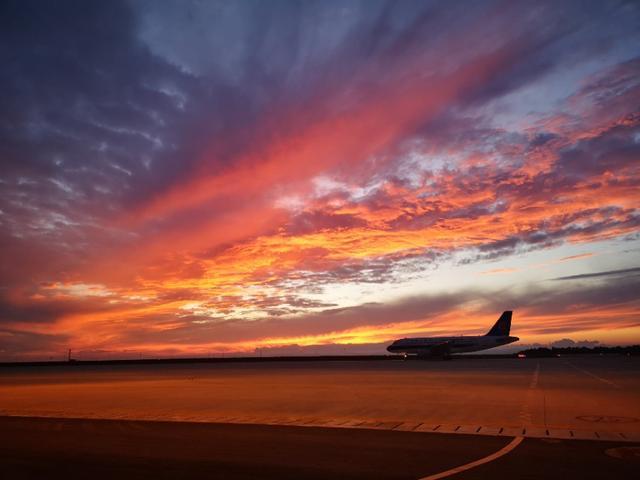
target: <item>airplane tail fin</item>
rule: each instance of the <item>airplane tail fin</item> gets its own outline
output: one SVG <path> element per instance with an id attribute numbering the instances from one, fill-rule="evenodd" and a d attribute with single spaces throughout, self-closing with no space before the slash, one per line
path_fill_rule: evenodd
<path id="1" fill-rule="evenodd" d="M 491 329 L 485 336 L 508 336 L 510 332 L 511 323 L 512 315 L 512 311 L 504 311 L 500 317 Z"/>

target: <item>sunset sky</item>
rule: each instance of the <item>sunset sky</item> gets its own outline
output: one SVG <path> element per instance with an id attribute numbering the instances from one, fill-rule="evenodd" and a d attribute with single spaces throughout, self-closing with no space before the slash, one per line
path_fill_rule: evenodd
<path id="1" fill-rule="evenodd" d="M 0 360 L 62 358 L 71 347 L 79 358 L 229 354 L 261 350 L 266 354 L 381 353 L 390 341 L 401 336 L 484 334 L 504 309 L 515 310 L 512 331 L 524 345 L 594 341 L 611 345 L 640 343 L 640 6 L 637 2 L 221 1 L 14 1 L 2 1 L 0 18 Z"/>

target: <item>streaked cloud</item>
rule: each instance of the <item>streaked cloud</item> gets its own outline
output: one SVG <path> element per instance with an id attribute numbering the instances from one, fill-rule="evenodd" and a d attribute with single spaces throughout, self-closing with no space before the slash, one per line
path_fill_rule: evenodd
<path id="1" fill-rule="evenodd" d="M 3 8 L 0 49 L 5 59 L 0 85 L 6 99 L 0 110 L 0 326 L 12 352 L 43 355 L 67 342 L 96 352 L 118 348 L 162 352 L 272 348 L 289 345 L 381 343 L 397 335 L 475 331 L 508 306 L 522 309 L 524 340 L 534 342 L 553 334 L 583 338 L 604 326 L 619 333 L 618 342 L 639 341 L 632 320 L 639 307 L 617 276 L 631 274 L 639 238 L 640 79 L 640 11 L 632 3 L 540 3 L 535 9 L 524 3 L 481 2 L 459 5 L 400 2 L 114 2 L 99 4 L 69 0 L 55 6 L 35 1 L 7 1 Z M 587 285 L 545 286 L 548 279 L 601 279 Z M 536 265 L 521 259 L 538 252 L 544 257 Z M 466 277 L 482 283 L 470 289 Z M 601 245 L 616 245 L 613 254 Z"/>
<path id="2" fill-rule="evenodd" d="M 573 275 L 555 278 L 554 280 L 575 280 L 589 278 L 594 278 L 610 276 L 626 276 L 630 274 L 636 274 L 640 273 L 640 266 L 631 268 L 616 270 L 600 272 L 596 272 Z"/>

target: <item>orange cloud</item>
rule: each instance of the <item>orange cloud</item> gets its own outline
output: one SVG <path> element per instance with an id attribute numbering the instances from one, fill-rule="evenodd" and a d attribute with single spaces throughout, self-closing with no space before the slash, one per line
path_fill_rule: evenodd
<path id="1" fill-rule="evenodd" d="M 481 272 L 479 273 L 485 275 L 504 274 L 509 273 L 513 273 L 518 271 L 518 269 L 512 268 L 497 268 L 499 269 L 494 269 Z"/>
<path id="2" fill-rule="evenodd" d="M 563 262 L 581 259 L 590 257 L 594 256 L 594 253 L 586 253 L 574 255 L 563 257 L 558 260 L 558 262 Z"/>

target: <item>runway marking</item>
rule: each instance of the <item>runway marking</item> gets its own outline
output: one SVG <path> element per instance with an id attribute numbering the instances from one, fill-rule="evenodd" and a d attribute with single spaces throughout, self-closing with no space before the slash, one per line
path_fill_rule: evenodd
<path id="1" fill-rule="evenodd" d="M 513 450 L 523 441 L 523 437 L 517 436 L 508 444 L 497 452 L 470 463 L 453 468 L 440 473 L 420 478 L 419 480 L 435 480 L 451 476 L 490 462 L 499 458 L 507 454 Z"/>
<path id="2" fill-rule="evenodd" d="M 519 417 L 523 425 L 529 425 L 533 423 L 532 405 L 534 402 L 534 397 L 535 391 L 538 387 L 540 372 L 540 363 L 536 361 L 536 367 L 532 375 L 526 394 L 524 401 L 520 408 Z"/>
<path id="3" fill-rule="evenodd" d="M 586 375 L 587 375 L 604 383 L 614 387 L 615 388 L 622 388 L 622 387 L 614 382 L 594 374 L 582 368 L 576 366 L 571 363 L 567 362 L 563 362 L 567 365 L 568 365 Z"/>
<path id="4" fill-rule="evenodd" d="M 349 422 L 351 420 L 342 420 L 335 424 L 337 426 L 342 426 Z"/>
<path id="5" fill-rule="evenodd" d="M 545 425 L 530 425 L 516 426 L 439 424 L 428 423 L 378 421 L 319 419 L 302 418 L 298 419 L 267 419 L 263 422 L 260 418 L 248 417 L 235 417 L 222 421 L 219 417 L 214 421 L 181 417 L 133 418 L 125 418 L 117 419 L 110 417 L 76 417 L 69 415 L 26 415 L 17 413 L 0 415 L 0 417 L 15 417 L 19 418 L 91 420 L 96 419 L 119 421 L 118 428 L 122 422 L 126 422 L 129 429 L 143 429 L 143 425 L 131 425 L 127 422 L 134 421 L 140 422 L 151 421 L 228 424 L 245 424 L 249 422 L 253 425 L 278 425 L 283 426 L 337 428 L 369 429 L 433 433 L 434 434 L 465 434 L 469 435 L 515 437 L 590 440 L 608 440 L 622 442 L 640 442 L 640 430 L 622 433 L 618 430 L 577 430 L 566 428 L 556 428 Z M 50 429 L 60 429 L 64 428 L 62 424 L 51 424 Z M 93 428 L 90 424 L 82 428 Z"/>
<path id="6" fill-rule="evenodd" d="M 531 389 L 535 389 L 537 386 L 539 378 L 540 366 L 539 362 L 537 362 L 535 371 L 534 371 L 529 387 Z"/>

